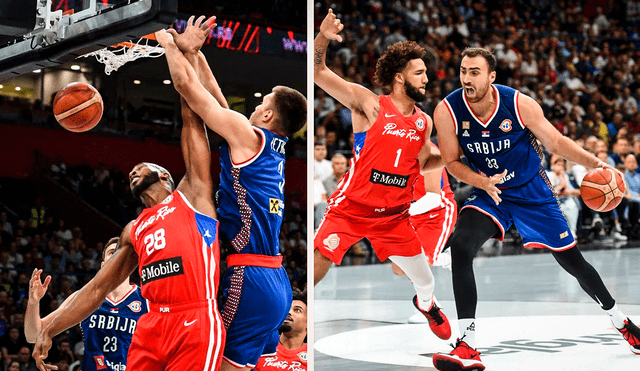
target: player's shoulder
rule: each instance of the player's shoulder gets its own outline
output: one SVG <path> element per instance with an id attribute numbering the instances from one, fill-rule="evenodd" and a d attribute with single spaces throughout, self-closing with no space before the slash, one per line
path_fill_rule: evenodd
<path id="1" fill-rule="evenodd" d="M 444 101 L 450 102 L 455 101 L 459 99 L 462 99 L 462 88 L 458 88 L 447 95 L 439 104 L 444 104 Z"/>

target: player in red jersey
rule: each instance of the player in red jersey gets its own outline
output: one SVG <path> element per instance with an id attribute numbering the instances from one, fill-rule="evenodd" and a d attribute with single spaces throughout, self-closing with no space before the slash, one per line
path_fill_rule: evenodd
<path id="1" fill-rule="evenodd" d="M 306 341 L 307 331 L 307 299 L 306 292 L 303 292 L 298 289 L 294 289 L 292 305 L 286 320 L 280 328 L 281 333 L 276 355 L 274 356 L 262 356 L 255 368 L 255 371 L 268 371 L 285 370 L 298 371 L 307 370 L 307 345 Z"/>
<path id="2" fill-rule="evenodd" d="M 414 42 L 399 42 L 389 47 L 377 62 L 375 78 L 383 85 L 391 89 L 391 94 L 379 96 L 360 85 L 347 82 L 331 71 L 325 64 L 327 46 L 331 40 L 342 41 L 338 33 L 344 28 L 331 9 L 320 27 L 320 31 L 314 42 L 314 79 L 316 84 L 351 110 L 355 144 L 349 172 L 344 176 L 328 203 L 327 210 L 314 238 L 314 278 L 316 284 L 325 276 L 332 263 L 340 264 L 344 255 L 351 245 L 365 237 L 369 239 L 379 259 L 383 261 L 388 258 L 405 272 L 413 284 L 417 294 L 413 300 L 415 306 L 425 313 L 435 334 L 446 340 L 451 334 L 449 322 L 433 300 L 434 279 L 419 241 L 410 222 L 408 212 L 414 185 L 422 171 L 443 165 L 437 156 L 430 157 L 430 144 L 426 143 L 433 126 L 432 120 L 415 105 L 416 101 L 425 99 L 426 67 L 422 58 L 426 51 Z"/>
<path id="3" fill-rule="evenodd" d="M 447 170 L 443 167 L 424 174 L 415 185 L 413 195 L 413 201 L 409 209 L 410 219 L 430 265 L 448 267 L 451 263 L 451 258 L 448 252 L 443 253 L 446 242 L 454 227 L 457 219 L 457 205 L 449 182 Z M 409 323 L 426 323 L 429 318 L 418 308 L 419 312 L 409 318 Z M 393 272 L 397 275 L 406 275 L 396 264 L 392 263 Z M 432 147 L 432 154 L 440 154 L 439 150 L 435 144 L 431 143 Z"/>
<path id="4" fill-rule="evenodd" d="M 170 173 L 165 169 L 152 163 L 140 163 L 128 174 L 133 195 L 141 199 L 146 208 L 135 221 L 129 222 L 122 232 L 117 251 L 93 279 L 70 300 L 62 313 L 55 318 L 39 333 L 33 355 L 40 370 L 50 370 L 56 367 L 44 363 L 51 345 L 51 337 L 78 323 L 99 307 L 107 294 L 114 289 L 139 266 L 143 295 L 150 303 L 150 311 L 139 319 L 129 352 L 127 368 L 134 370 L 217 370 L 221 363 L 225 332 L 216 302 L 219 273 L 218 221 L 212 196 L 211 155 L 204 124 L 182 100 L 183 126 L 181 136 L 181 144 L 186 167 L 185 176 L 176 187 Z"/>

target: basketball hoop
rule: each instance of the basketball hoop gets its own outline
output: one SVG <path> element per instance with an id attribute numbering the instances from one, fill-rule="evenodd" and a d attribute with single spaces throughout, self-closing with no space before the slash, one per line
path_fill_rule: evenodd
<path id="1" fill-rule="evenodd" d="M 153 34 L 142 37 L 137 43 L 130 42 L 124 42 L 83 55 L 80 57 L 88 57 L 95 56 L 98 62 L 105 64 L 105 72 L 108 76 L 112 71 L 117 71 L 120 67 L 128 62 L 147 57 L 156 58 L 162 56 L 165 52 L 164 48 L 160 46 L 149 45 L 149 39 L 153 38 Z"/>

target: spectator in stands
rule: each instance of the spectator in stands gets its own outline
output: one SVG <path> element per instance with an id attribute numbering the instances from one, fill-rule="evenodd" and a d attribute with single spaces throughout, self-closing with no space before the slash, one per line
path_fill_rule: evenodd
<path id="1" fill-rule="evenodd" d="M 623 160 L 627 154 L 631 153 L 632 148 L 629 141 L 626 137 L 623 136 L 616 138 L 615 143 L 614 141 L 612 145 L 613 153 L 610 155 L 616 166 L 623 164 Z"/>
<path id="2" fill-rule="evenodd" d="M 323 181 L 323 184 L 327 194 L 330 197 L 335 191 L 344 174 L 346 173 L 348 160 L 342 153 L 337 153 L 333 155 L 331 162 L 332 164 L 332 174 Z"/>
<path id="3" fill-rule="evenodd" d="M 22 347 L 27 347 L 29 350 L 26 340 L 23 335 L 17 327 L 13 326 L 9 326 L 5 335 L 0 338 L 0 348 L 3 354 L 3 358 L 7 361 L 18 360 L 18 355 Z"/>
<path id="4" fill-rule="evenodd" d="M 22 371 L 36 371 L 38 370 L 32 357 L 31 356 L 31 349 L 27 346 L 21 347 L 15 362 L 19 364 L 17 370 Z"/>
<path id="5" fill-rule="evenodd" d="M 550 161 L 551 167 L 551 171 L 547 172 L 551 184 L 558 195 L 558 200 L 560 204 L 560 208 L 564 214 L 575 238 L 577 235 L 577 227 L 580 208 L 580 204 L 578 198 L 580 195 L 580 191 L 573 186 L 566 171 L 566 161 L 560 156 L 553 154 Z"/>
<path id="6" fill-rule="evenodd" d="M 73 234 L 69 228 L 65 228 L 65 224 L 64 220 L 60 219 L 58 222 L 58 228 L 56 231 L 56 235 L 65 241 L 69 241 L 73 238 Z"/>
<path id="7" fill-rule="evenodd" d="M 314 145 L 314 178 L 320 180 L 320 183 L 330 176 L 332 172 L 331 165 L 331 161 L 326 159 L 327 153 L 327 145 L 323 142 L 316 142 Z"/>
<path id="8" fill-rule="evenodd" d="M 629 201 L 629 206 L 628 213 L 632 231 L 636 232 L 635 237 L 640 237 L 640 224 L 639 220 L 640 214 L 640 173 L 637 172 L 638 166 L 637 159 L 634 154 L 628 154 L 624 160 L 624 166 L 625 182 L 627 186 L 627 191 L 626 196 Z"/>

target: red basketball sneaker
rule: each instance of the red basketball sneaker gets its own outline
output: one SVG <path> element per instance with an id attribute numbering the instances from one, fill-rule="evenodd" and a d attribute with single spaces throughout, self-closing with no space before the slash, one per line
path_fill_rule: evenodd
<path id="1" fill-rule="evenodd" d="M 436 304 L 434 299 L 430 308 L 430 309 L 426 311 L 419 307 L 418 302 L 417 296 L 418 295 L 414 296 L 412 301 L 414 305 L 427 319 L 429 323 L 430 328 L 436 336 L 444 340 L 450 339 L 451 335 L 451 328 L 449 322 L 447 318 L 438 306 Z"/>
<path id="2" fill-rule="evenodd" d="M 460 339 L 458 339 L 454 348 L 449 354 L 445 354 L 439 353 L 433 356 L 433 363 L 436 369 L 442 371 L 451 371 L 474 370 L 483 371 L 485 367 L 480 358 L 480 353 L 471 347 L 466 343 Z"/>
<path id="3" fill-rule="evenodd" d="M 630 348 L 632 352 L 636 354 L 640 354 L 640 329 L 628 318 L 624 321 L 625 325 L 622 329 L 617 329 L 623 336 L 628 343 Z"/>

